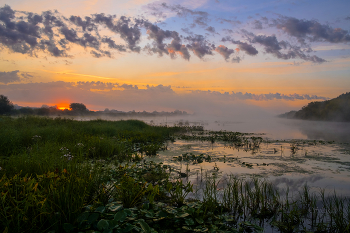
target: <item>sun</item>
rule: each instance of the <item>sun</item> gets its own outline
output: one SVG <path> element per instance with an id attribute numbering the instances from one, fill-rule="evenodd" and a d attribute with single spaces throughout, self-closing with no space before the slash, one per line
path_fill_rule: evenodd
<path id="1" fill-rule="evenodd" d="M 65 109 L 69 110 L 70 108 L 69 107 L 69 103 L 58 103 L 57 105 L 56 103 L 57 109 L 61 110 L 65 110 Z"/>

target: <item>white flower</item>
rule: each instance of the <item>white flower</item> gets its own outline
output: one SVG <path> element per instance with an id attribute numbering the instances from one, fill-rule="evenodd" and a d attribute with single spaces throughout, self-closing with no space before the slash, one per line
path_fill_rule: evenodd
<path id="1" fill-rule="evenodd" d="M 72 160 L 74 156 L 73 156 L 69 154 L 66 154 L 62 156 L 68 160 Z"/>

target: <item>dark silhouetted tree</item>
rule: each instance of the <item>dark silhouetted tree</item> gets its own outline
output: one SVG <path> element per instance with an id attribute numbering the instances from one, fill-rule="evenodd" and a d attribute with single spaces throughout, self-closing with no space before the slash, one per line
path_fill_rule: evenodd
<path id="1" fill-rule="evenodd" d="M 72 111 L 79 112 L 84 112 L 88 111 L 88 110 L 84 104 L 80 103 L 71 103 L 69 107 Z"/>
<path id="2" fill-rule="evenodd" d="M 8 98 L 9 97 L 3 96 L 5 95 L 0 95 L 0 114 L 5 114 L 10 112 L 14 109 L 14 105 L 12 103 Z"/>

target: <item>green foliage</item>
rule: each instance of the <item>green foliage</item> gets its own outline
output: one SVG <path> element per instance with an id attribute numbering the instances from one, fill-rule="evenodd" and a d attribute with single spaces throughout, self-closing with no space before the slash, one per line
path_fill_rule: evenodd
<path id="1" fill-rule="evenodd" d="M 69 119 L 59 118 L 54 119 L 38 117 L 29 116 L 20 118 L 1 117 L 0 122 L 0 156 L 5 156 L 36 153 L 45 153 L 45 148 L 52 148 L 50 154 L 53 150 L 58 152 L 62 147 L 67 148 L 69 153 L 74 156 L 82 155 L 91 158 L 107 158 L 116 157 L 120 162 L 130 160 L 135 152 L 140 153 L 146 151 L 146 154 L 150 154 L 154 155 L 164 142 L 175 129 L 162 127 L 153 127 L 139 121 L 134 120 L 113 122 L 99 120 L 91 121 L 74 121 Z"/>
<path id="2" fill-rule="evenodd" d="M 349 232 L 350 224 L 350 199 L 331 195 L 310 193 L 307 187 L 294 198 L 288 196 L 288 192 L 282 197 L 275 186 L 265 180 L 253 178 L 244 180 L 233 176 L 219 178 L 216 173 L 212 176 L 206 176 L 204 181 L 205 187 L 193 193 L 193 184 L 178 178 L 178 172 L 174 173 L 171 166 L 158 163 L 142 161 L 143 154 L 155 154 L 165 140 L 179 128 L 151 127 L 140 121 L 131 121 L 111 122 L 99 120 L 87 122 L 81 122 L 60 118 L 54 119 L 34 117 L 22 117 L 18 118 L 0 117 L 0 124 L 0 202 L 0 232 L 191 232 L 262 232 L 265 223 L 283 232 Z M 207 135 L 202 131 L 201 139 L 211 141 L 221 140 L 231 142 L 237 146 L 244 146 L 248 149 L 258 147 L 263 140 L 259 137 L 252 137 L 247 134 L 220 132 L 212 132 Z M 186 154 L 178 157 L 183 161 L 199 162 L 208 158 L 203 155 Z M 198 199 L 188 199 L 189 194 L 196 194 Z M 128 161 L 141 161 L 140 163 L 129 165 Z"/>
<path id="3" fill-rule="evenodd" d="M 184 184 L 182 180 L 177 180 L 173 183 L 172 182 L 168 182 L 166 187 L 171 199 L 172 203 L 176 205 L 176 206 L 180 206 L 180 207 L 184 205 L 186 198 L 189 193 L 193 192 L 193 185 L 189 182 L 186 184 Z"/>
<path id="4" fill-rule="evenodd" d="M 0 114 L 4 114 L 9 113 L 14 109 L 14 107 L 12 103 L 8 98 L 9 97 L 3 96 L 5 95 L 0 95 Z"/>
<path id="5" fill-rule="evenodd" d="M 71 103 L 69 106 L 69 107 L 72 111 L 79 112 L 84 112 L 88 111 L 87 107 L 82 103 Z"/>
<path id="6" fill-rule="evenodd" d="M 118 202 L 112 202 L 104 206 L 100 206 L 96 208 L 91 206 L 87 206 L 85 211 L 79 216 L 75 225 L 70 224 L 65 228 L 67 232 L 89 232 L 93 231 L 114 232 L 164 232 L 168 233 L 179 232 L 238 232 L 238 230 L 232 227 L 232 220 L 227 216 L 222 215 L 210 216 L 203 216 L 202 205 L 198 202 L 188 203 L 179 208 L 168 206 L 165 203 L 159 202 L 152 204 L 144 204 L 142 208 L 126 208 Z M 259 227 L 252 224 L 250 225 L 259 228 Z"/>
<path id="7" fill-rule="evenodd" d="M 70 171 L 57 169 L 41 175 L 32 176 L 17 174 L 9 178 L 5 174 L 0 181 L 0 191 L 1 195 L 0 206 L 0 227 L 7 227 L 13 232 L 40 232 L 50 228 L 55 229 L 59 231 L 64 222 L 74 222 L 83 207 L 89 203 L 98 201 L 101 195 L 101 187 L 104 181 L 100 168 L 86 165 L 82 167 L 76 167 L 75 171 L 71 166 Z M 31 228 L 26 227 L 31 225 Z"/>
<path id="8" fill-rule="evenodd" d="M 337 97 L 333 99 L 321 102 L 312 102 L 305 106 L 300 110 L 294 113 L 289 113 L 284 114 L 284 116 L 302 119 L 311 120 L 335 121 L 350 121 L 350 93 L 348 92 Z"/>

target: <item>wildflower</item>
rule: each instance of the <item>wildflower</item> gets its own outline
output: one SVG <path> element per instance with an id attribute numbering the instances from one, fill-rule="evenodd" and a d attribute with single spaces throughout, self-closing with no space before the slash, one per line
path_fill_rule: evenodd
<path id="1" fill-rule="evenodd" d="M 85 146 L 81 143 L 77 143 L 77 145 L 75 146 L 79 147 L 83 147 Z"/>
<path id="2" fill-rule="evenodd" d="M 74 156 L 73 156 L 69 154 L 66 154 L 62 156 L 68 160 L 72 160 Z"/>

